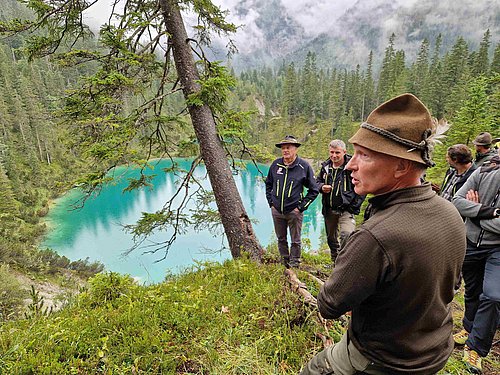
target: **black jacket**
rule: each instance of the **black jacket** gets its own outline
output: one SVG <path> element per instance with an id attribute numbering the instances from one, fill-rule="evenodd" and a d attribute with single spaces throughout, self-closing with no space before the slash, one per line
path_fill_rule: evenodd
<path id="1" fill-rule="evenodd" d="M 351 158 L 351 156 L 346 154 L 344 157 L 344 162 L 342 166 L 337 169 L 333 168 L 332 161 L 328 159 L 322 163 L 321 169 L 316 179 L 319 190 L 322 194 L 322 213 L 325 214 L 327 209 L 332 209 L 336 211 L 347 211 L 355 215 L 359 214 L 361 205 L 365 198 L 365 195 L 361 196 L 355 193 L 351 177 L 351 172 L 344 167 Z M 332 207 L 332 198 L 339 188 L 342 200 L 342 204 L 338 207 Z M 325 184 L 337 187 L 329 193 L 323 193 L 321 189 Z"/>
<path id="2" fill-rule="evenodd" d="M 477 166 L 473 162 L 471 166 L 465 173 L 464 173 L 454 185 L 452 188 L 451 193 L 451 198 L 448 200 L 450 201 L 458 190 L 462 187 L 472 173 L 476 170 Z M 457 172 L 455 168 L 450 167 L 447 171 L 443 180 L 442 184 L 440 188 L 440 195 L 441 195 L 449 180 L 449 179 L 453 177 L 456 173 Z"/>
<path id="3" fill-rule="evenodd" d="M 276 159 L 271 165 L 266 180 L 266 197 L 270 207 L 273 206 L 281 213 L 288 213 L 297 208 L 302 212 L 312 203 L 317 196 L 319 192 L 317 185 L 314 178 L 314 173 L 312 167 L 303 159 L 297 157 L 295 161 L 290 165 L 286 166 L 281 158 Z M 305 186 L 308 189 L 307 194 L 303 197 L 303 190 Z"/>

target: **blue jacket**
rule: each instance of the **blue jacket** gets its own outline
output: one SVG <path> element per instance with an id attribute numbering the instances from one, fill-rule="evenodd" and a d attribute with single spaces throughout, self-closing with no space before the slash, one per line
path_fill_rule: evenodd
<path id="1" fill-rule="evenodd" d="M 320 192 L 323 185 L 326 184 L 336 188 L 329 193 L 322 193 L 322 212 L 324 216 L 329 208 L 335 211 L 347 211 L 355 215 L 359 214 L 361 206 L 365 198 L 365 195 L 361 196 L 355 193 L 351 177 L 351 171 L 345 169 L 345 166 L 351 158 L 351 156 L 346 154 L 344 157 L 344 163 L 340 168 L 336 169 L 332 167 L 332 161 L 328 159 L 322 163 L 321 169 L 316 179 Z M 343 203 L 337 207 L 332 207 L 333 194 L 338 194 L 339 192 Z"/>
<path id="2" fill-rule="evenodd" d="M 266 180 L 266 197 L 270 207 L 274 206 L 280 213 L 288 213 L 297 208 L 302 212 L 307 209 L 317 196 L 319 192 L 314 176 L 313 170 L 309 163 L 297 156 L 295 161 L 290 165 L 286 166 L 281 158 L 276 159 L 271 165 Z M 304 188 L 307 188 L 307 195 L 303 195 Z"/>

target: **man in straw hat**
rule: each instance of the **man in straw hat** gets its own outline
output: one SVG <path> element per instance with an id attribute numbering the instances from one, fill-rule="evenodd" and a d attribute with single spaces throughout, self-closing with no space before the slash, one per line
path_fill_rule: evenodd
<path id="1" fill-rule="evenodd" d="M 444 366 L 453 349 L 451 303 L 454 295 L 454 286 L 458 281 L 466 247 L 465 230 L 461 217 L 451 203 L 439 197 L 433 192 L 429 183 L 421 184 L 420 177 L 433 164 L 430 158 L 434 140 L 433 128 L 434 123 L 426 107 L 412 94 L 404 94 L 384 103 L 374 110 L 351 139 L 355 151 L 346 168 L 352 171 L 352 179 L 357 195 L 372 194 L 370 216 L 350 237 L 338 256 L 336 267 L 320 291 L 317 299 L 319 311 L 325 318 L 334 319 L 351 310 L 352 316 L 348 330 L 339 343 L 320 352 L 303 369 L 302 374 L 354 374 L 358 372 L 369 374 L 434 374 Z"/>
<path id="2" fill-rule="evenodd" d="M 282 157 L 275 160 L 271 165 L 266 180 L 266 196 L 268 203 L 271 208 L 275 231 L 278 239 L 278 248 L 283 264 L 287 267 L 299 267 L 301 252 L 301 233 L 303 217 L 303 213 L 319 194 L 312 167 L 297 155 L 298 148 L 301 145 L 294 136 L 288 135 L 275 146 L 281 149 Z M 287 238 L 287 229 L 289 229 L 291 238 L 291 245 L 289 249 Z M 308 189 L 307 194 L 303 196 L 304 186 Z"/>

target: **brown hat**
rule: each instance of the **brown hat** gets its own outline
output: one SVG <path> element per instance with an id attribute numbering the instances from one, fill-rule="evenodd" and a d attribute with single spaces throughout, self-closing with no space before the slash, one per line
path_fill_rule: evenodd
<path id="1" fill-rule="evenodd" d="M 275 144 L 276 147 L 281 148 L 282 145 L 287 144 L 295 145 L 295 146 L 299 147 L 301 144 L 294 136 L 290 135 L 286 135 L 283 140 L 278 143 Z"/>
<path id="2" fill-rule="evenodd" d="M 434 128 L 433 120 L 427 108 L 418 98 L 411 94 L 403 94 L 384 103 L 371 112 L 366 121 L 360 125 L 360 129 L 348 141 L 374 151 L 413 161 L 430 166 L 434 165 L 430 159 L 433 146 L 428 140 Z"/>
<path id="3" fill-rule="evenodd" d="M 492 137 L 490 133 L 486 132 L 482 132 L 474 139 L 473 144 L 475 145 L 484 146 L 488 146 L 492 144 Z"/>

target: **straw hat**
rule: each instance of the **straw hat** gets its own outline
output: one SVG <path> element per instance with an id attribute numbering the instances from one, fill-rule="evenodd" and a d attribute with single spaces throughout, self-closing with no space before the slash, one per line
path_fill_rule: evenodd
<path id="1" fill-rule="evenodd" d="M 432 167 L 431 154 L 434 145 L 427 139 L 431 136 L 434 126 L 433 120 L 427 108 L 416 96 L 407 93 L 396 97 L 382 104 L 370 113 L 366 121 L 362 123 L 359 130 L 350 138 L 349 142 L 365 147 L 371 150 L 400 158 L 414 161 Z"/>

